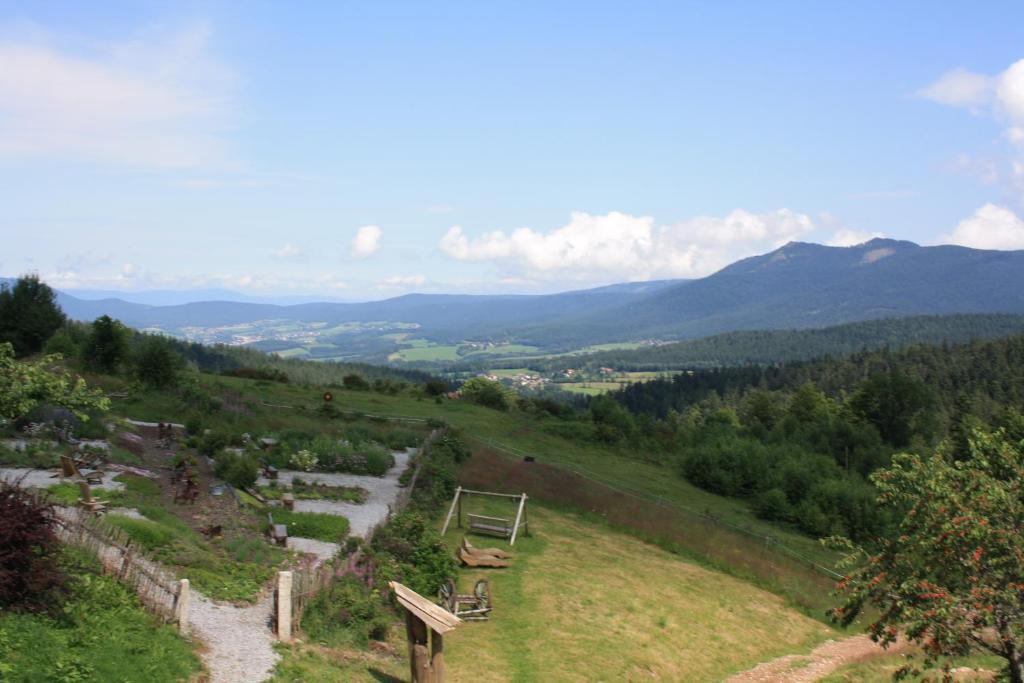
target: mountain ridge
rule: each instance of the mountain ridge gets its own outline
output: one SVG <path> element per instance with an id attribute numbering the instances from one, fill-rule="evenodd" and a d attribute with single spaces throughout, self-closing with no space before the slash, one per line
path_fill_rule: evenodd
<path id="1" fill-rule="evenodd" d="M 346 303 L 319 302 L 288 305 L 207 301 L 157 307 L 115 299 L 84 300 L 62 291 L 58 299 L 71 318 L 89 320 L 107 313 L 136 328 L 158 328 L 178 335 L 186 327 L 216 327 L 276 319 L 329 324 L 399 322 L 417 325 L 417 335 L 439 343 L 489 339 L 529 344 L 548 349 L 567 349 L 592 344 L 650 339 L 681 340 L 740 330 L 808 329 L 874 319 L 906 316 L 993 313 L 1024 313 L 1024 251 L 981 250 L 952 245 L 923 246 L 907 241 L 879 237 L 858 245 L 839 247 L 793 241 L 767 253 L 741 259 L 704 278 L 617 284 L 545 295 L 409 294 L 373 302 Z"/>

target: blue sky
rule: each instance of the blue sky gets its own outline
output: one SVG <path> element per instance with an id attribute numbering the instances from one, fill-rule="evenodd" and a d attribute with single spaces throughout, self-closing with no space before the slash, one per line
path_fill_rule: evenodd
<path id="1" fill-rule="evenodd" d="M 59 287 L 128 289 L 226 287 L 254 293 L 313 293 L 345 298 L 377 298 L 412 291 L 553 291 L 625 280 L 703 276 L 733 260 L 772 249 L 790 239 L 849 244 L 880 234 L 924 243 L 953 242 L 990 249 L 1024 247 L 1024 3 L 1000 3 L 278 3 L 0 2 L 0 232 L 0 275 L 35 271 Z"/>

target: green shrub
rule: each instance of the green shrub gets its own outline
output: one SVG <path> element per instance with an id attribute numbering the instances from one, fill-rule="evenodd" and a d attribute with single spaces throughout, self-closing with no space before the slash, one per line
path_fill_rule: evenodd
<path id="1" fill-rule="evenodd" d="M 172 341 L 164 337 L 149 335 L 145 335 L 135 354 L 134 360 L 135 368 L 135 375 L 140 382 L 148 387 L 156 389 L 163 389 L 176 386 L 179 382 L 184 365 L 184 359 L 177 351 Z"/>
<path id="2" fill-rule="evenodd" d="M 399 450 L 416 447 L 420 444 L 421 438 L 414 432 L 407 429 L 397 428 L 399 429 L 393 429 L 384 434 L 383 438 L 383 442 L 386 447 L 392 450 Z"/>
<path id="3" fill-rule="evenodd" d="M 373 476 L 384 476 L 387 472 L 394 464 L 394 455 L 382 446 L 376 444 L 372 444 L 362 447 L 366 473 Z"/>
<path id="4" fill-rule="evenodd" d="M 79 421 L 74 430 L 76 437 L 83 439 L 105 439 L 110 435 L 99 413 L 91 413 L 89 421 Z"/>
<path id="5" fill-rule="evenodd" d="M 788 521 L 792 516 L 792 511 L 785 492 L 778 488 L 772 488 L 758 495 L 753 502 L 753 508 L 756 515 L 763 519 Z"/>
<path id="6" fill-rule="evenodd" d="M 254 457 L 248 454 L 240 455 L 228 452 L 224 452 L 217 457 L 214 470 L 216 475 L 237 489 L 247 489 L 252 487 L 258 479 L 260 468 L 258 463 Z"/>
<path id="7" fill-rule="evenodd" d="M 199 436 L 196 447 L 199 453 L 206 456 L 213 457 L 223 449 L 227 447 L 230 442 L 229 436 L 223 432 L 211 430 Z"/>
<path id="8" fill-rule="evenodd" d="M 445 547 L 435 526 L 429 522 L 425 516 L 411 512 L 403 512 L 395 517 L 374 536 L 372 543 L 373 555 L 378 567 L 378 577 L 382 583 L 396 579 L 422 595 L 434 595 L 445 580 L 455 577 L 456 569 L 455 562 L 449 550 Z"/>
<path id="9" fill-rule="evenodd" d="M 355 374 L 348 374 L 343 379 L 343 384 L 346 389 L 353 390 L 367 390 L 371 387 L 365 378 Z"/>
<path id="10" fill-rule="evenodd" d="M 465 382 L 460 389 L 463 397 L 470 402 L 497 410 L 506 411 L 511 407 L 513 399 L 510 391 L 498 382 L 481 377 L 473 377 Z"/>
<path id="11" fill-rule="evenodd" d="M 386 638 L 391 618 L 384 607 L 378 594 L 368 588 L 355 577 L 345 576 L 314 597 L 304 611 L 302 628 L 312 639 L 329 644 L 348 643 L 363 645 L 370 639 L 381 640 Z"/>

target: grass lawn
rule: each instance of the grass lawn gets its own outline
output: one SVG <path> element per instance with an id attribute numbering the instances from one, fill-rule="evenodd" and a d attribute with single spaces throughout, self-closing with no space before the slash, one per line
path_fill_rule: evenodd
<path id="1" fill-rule="evenodd" d="M 32 614 L 0 613 L 0 681 L 46 683 L 53 681 L 114 681 L 126 683 L 170 683 L 187 680 L 202 668 L 190 644 L 179 637 L 173 628 L 165 625 L 143 610 L 136 597 L 113 579 L 99 574 L 99 563 L 81 553 L 69 550 L 65 555 L 66 570 L 75 577 L 73 596 L 63 604 L 60 614 L 54 618 Z"/>
<path id="2" fill-rule="evenodd" d="M 778 596 L 726 575 L 699 567 L 659 548 L 572 515 L 532 504 L 529 516 L 533 536 L 520 538 L 512 549 L 502 540 L 472 536 L 475 546 L 500 546 L 516 554 L 509 569 L 461 571 L 459 592 L 470 592 L 477 577 L 489 579 L 495 606 L 491 621 L 466 623 L 445 639 L 447 677 L 453 681 L 612 681 L 631 680 L 714 681 L 775 656 L 806 649 L 836 632 L 795 610 L 787 608 Z M 507 516 L 509 505 L 470 499 L 463 509 Z M 451 529 L 445 540 L 453 548 L 461 541 L 464 530 Z"/>
<path id="3" fill-rule="evenodd" d="M 347 535 L 349 527 L 349 523 L 347 519 L 341 516 L 323 513 L 295 512 L 275 507 L 272 512 L 274 522 L 278 524 L 286 524 L 289 536 L 308 538 L 335 543 L 341 543 Z"/>

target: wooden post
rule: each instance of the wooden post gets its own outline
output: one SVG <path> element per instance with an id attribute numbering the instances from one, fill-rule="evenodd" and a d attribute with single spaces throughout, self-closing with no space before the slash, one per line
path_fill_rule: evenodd
<path id="1" fill-rule="evenodd" d="M 405 611 L 411 682 L 416 683 L 442 683 L 445 669 L 443 659 L 443 633 L 452 630 L 462 621 L 437 605 L 396 582 L 390 582 L 390 586 Z"/>
<path id="2" fill-rule="evenodd" d="M 278 575 L 277 590 L 277 631 L 278 639 L 286 643 L 291 641 L 292 632 L 292 586 L 293 576 L 291 571 L 279 571 Z"/>
<path id="3" fill-rule="evenodd" d="M 523 515 L 527 499 L 527 495 L 523 492 L 513 526 L 512 533 L 510 540 L 510 546 L 514 545 L 519 529 L 519 525 Z"/>
<path id="4" fill-rule="evenodd" d="M 443 636 L 438 632 L 431 630 L 430 634 L 431 638 L 431 667 L 433 674 L 435 683 L 443 683 L 445 671 L 443 652 Z"/>
<path id="5" fill-rule="evenodd" d="M 462 489 L 460 485 L 456 490 L 454 497 L 446 517 L 441 533 L 443 537 L 448 529 L 452 517 L 460 500 Z M 461 508 L 460 510 L 460 518 L 461 516 Z"/>
<path id="6" fill-rule="evenodd" d="M 179 633 L 184 636 L 188 636 L 190 632 L 189 615 L 190 583 L 188 579 L 180 579 L 175 604 L 176 612 L 175 616 L 178 624 Z"/>

